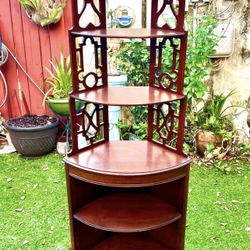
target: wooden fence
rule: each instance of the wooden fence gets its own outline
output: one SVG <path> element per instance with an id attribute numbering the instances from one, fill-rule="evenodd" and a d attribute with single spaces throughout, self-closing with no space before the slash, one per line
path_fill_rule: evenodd
<path id="1" fill-rule="evenodd" d="M 42 88 L 44 77 L 45 79 L 48 75 L 43 66 L 50 67 L 49 60 L 54 60 L 55 57 L 59 57 L 61 49 L 65 51 L 65 55 L 68 55 L 68 30 L 71 25 L 71 4 L 69 0 L 67 2 L 63 17 L 59 23 L 43 28 L 31 22 L 24 10 L 20 5 L 18 0 L 0 0 L 0 33 L 4 43 L 12 52 L 34 81 Z M 30 80 L 26 76 L 15 62 L 11 56 L 9 56 L 8 61 L 1 69 L 7 81 L 8 87 L 8 98 L 6 104 L 1 108 L 0 112 L 5 119 L 29 113 L 32 114 L 40 114 L 49 113 L 48 109 L 42 105 L 43 100 L 43 96 Z M 0 103 L 2 102 L 4 95 L 4 87 L 1 77 L 0 79 Z"/>

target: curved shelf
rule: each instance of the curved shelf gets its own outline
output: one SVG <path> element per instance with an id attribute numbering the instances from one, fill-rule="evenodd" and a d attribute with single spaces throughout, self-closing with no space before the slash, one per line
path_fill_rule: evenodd
<path id="1" fill-rule="evenodd" d="M 119 193 L 107 195 L 99 198 L 91 202 L 80 209 L 74 214 L 74 218 L 85 224 L 98 229 L 114 232 L 141 232 L 156 229 L 167 225 L 181 218 L 181 214 L 173 207 L 161 199 L 151 194 L 139 192 L 141 193 Z"/>
<path id="2" fill-rule="evenodd" d="M 107 105 L 122 106 L 137 106 L 150 105 L 164 103 L 172 101 L 181 99 L 185 97 L 184 95 L 176 94 L 176 93 L 152 87 L 140 87 L 128 86 L 120 87 L 122 86 L 108 87 L 107 86 L 103 87 L 97 88 L 93 90 L 90 90 L 75 94 L 70 95 L 74 98 L 88 102 Z"/>
<path id="3" fill-rule="evenodd" d="M 64 161 L 70 165 L 72 165 L 80 169 L 93 173 L 97 173 L 114 176 L 141 176 L 150 175 L 167 172 L 189 164 L 191 161 L 187 156 L 178 154 L 175 152 L 165 147 L 149 141 L 113 141 L 109 142 L 105 142 L 94 147 L 78 153 L 65 157 Z"/>
<path id="4" fill-rule="evenodd" d="M 140 249 L 147 250 L 165 250 L 167 249 L 160 244 L 152 239 L 150 239 L 147 237 L 143 237 L 127 235 L 115 235 L 105 240 L 92 249 L 95 250 L 111 250 L 109 249 L 116 250 L 136 250 Z"/>
<path id="5" fill-rule="evenodd" d="M 71 31 L 72 34 L 77 35 L 87 36 L 96 37 L 120 38 L 153 38 L 174 37 L 180 37 L 186 34 L 185 30 L 182 32 L 170 30 L 143 28 L 113 28 L 111 29 L 103 29 L 89 30 L 77 32 L 78 31 Z"/>

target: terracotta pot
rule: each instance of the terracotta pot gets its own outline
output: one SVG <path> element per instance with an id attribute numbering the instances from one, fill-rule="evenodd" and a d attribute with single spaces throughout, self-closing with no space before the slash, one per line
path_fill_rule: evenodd
<path id="1" fill-rule="evenodd" d="M 205 150 L 206 152 L 207 147 L 209 144 L 213 144 L 216 147 L 220 147 L 222 143 L 222 137 L 220 136 L 216 136 L 213 132 L 205 130 L 201 130 L 197 132 L 196 137 L 196 144 L 197 150 L 200 155 L 204 156 Z"/>

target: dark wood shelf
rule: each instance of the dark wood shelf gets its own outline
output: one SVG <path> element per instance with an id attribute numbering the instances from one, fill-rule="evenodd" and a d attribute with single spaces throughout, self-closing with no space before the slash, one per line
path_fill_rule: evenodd
<path id="1" fill-rule="evenodd" d="M 99 198 L 91 202 L 83 207 L 74 214 L 74 218 L 89 226 L 106 231 L 117 232 L 141 232 L 163 227 L 181 218 L 181 214 L 173 207 L 159 198 L 151 194 L 139 192 L 140 193 L 120 193 L 107 195 Z"/>
<path id="2" fill-rule="evenodd" d="M 110 29 L 105 29 L 87 30 L 78 32 L 76 31 L 71 31 L 72 34 L 77 35 L 87 36 L 96 37 L 118 38 L 152 38 L 173 37 L 179 37 L 183 36 L 187 32 L 181 32 L 170 30 L 157 29 L 139 28 L 114 28 Z"/>
<path id="3" fill-rule="evenodd" d="M 129 176 L 144 175 L 149 175 L 166 172 L 181 167 L 190 163 L 190 159 L 184 155 L 178 154 L 171 150 L 156 143 L 148 141 L 113 141 L 109 142 L 105 142 L 93 148 L 88 149 L 83 152 L 76 153 L 63 159 L 65 162 L 71 165 L 90 172 L 99 173 L 107 175 Z"/>
<path id="4" fill-rule="evenodd" d="M 92 0 L 80 2 L 72 0 L 72 28 L 69 32 L 69 41 L 72 66 L 73 90 L 70 95 L 70 112 L 72 143 L 72 151 L 64 158 L 65 164 L 70 220 L 72 250 L 88 249 L 97 250 L 151 250 L 184 249 L 189 170 L 191 161 L 183 151 L 183 145 L 185 125 L 186 97 L 183 93 L 187 40 L 187 31 L 184 30 L 185 0 L 179 0 L 178 15 L 175 14 L 173 1 L 151 0 L 151 23 L 150 28 L 107 28 L 107 14 L 105 1 L 96 1 Z M 148 39 L 150 43 L 148 67 L 150 72 L 148 82 L 143 83 L 150 86 L 109 86 L 108 67 L 108 49 L 112 39 L 107 38 L 134 39 L 132 38 Z M 148 106 L 148 141 L 110 141 L 109 132 L 110 123 L 108 105 L 115 106 Z M 167 23 L 162 25 L 158 22 L 159 16 L 167 7 L 176 17 L 176 30 L 171 30 Z M 80 72 L 85 72 L 84 63 L 87 55 L 88 44 L 92 44 L 95 67 L 86 74 L 79 76 Z M 163 51 L 166 46 L 168 50 L 171 63 L 171 70 L 165 69 Z M 96 16 L 95 23 L 88 16 L 87 7 L 91 7 Z M 78 112 L 75 108 L 75 103 L 78 99 L 86 104 Z M 170 71 L 175 73 L 176 82 L 172 82 L 168 75 Z M 163 87 L 168 79 L 171 83 L 169 89 L 177 91 L 170 91 Z M 162 88 L 155 88 L 157 81 Z M 90 84 L 91 76 L 96 81 Z M 153 141 L 155 132 L 159 136 Z M 81 28 L 82 18 L 86 21 Z M 160 106 L 166 103 L 166 108 Z"/>
<path id="5" fill-rule="evenodd" d="M 107 105 L 126 106 L 134 106 L 138 105 L 142 106 L 169 102 L 174 100 L 178 100 L 184 98 L 184 95 L 180 95 L 173 92 L 167 91 L 162 89 L 151 87 L 141 87 L 125 86 L 123 87 L 119 86 L 114 87 L 101 87 L 94 90 L 90 90 L 75 94 L 70 95 L 77 99 L 82 100 L 88 102 Z"/>
<path id="6" fill-rule="evenodd" d="M 151 239 L 144 237 L 135 236 L 127 235 L 115 235 L 105 240 L 92 249 L 93 250 L 144 250 L 165 250 L 167 249 L 157 242 Z"/>

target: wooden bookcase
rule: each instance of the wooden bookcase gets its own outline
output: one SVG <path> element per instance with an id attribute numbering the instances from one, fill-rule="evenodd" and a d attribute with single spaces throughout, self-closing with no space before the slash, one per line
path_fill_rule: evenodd
<path id="1" fill-rule="evenodd" d="M 69 31 L 70 47 L 73 77 L 73 90 L 70 96 L 70 101 L 72 136 L 72 150 L 65 159 L 67 185 L 71 232 L 72 249 L 87 250 L 137 250 L 184 249 L 184 243 L 189 170 L 190 160 L 183 152 L 183 144 L 186 103 L 186 97 L 183 91 L 183 82 L 186 52 L 187 33 L 184 29 L 184 14 L 185 0 L 180 0 L 177 9 L 170 0 L 158 1 L 152 0 L 151 23 L 151 28 L 135 29 L 106 29 L 106 10 L 105 1 L 84 0 L 79 7 L 76 0 L 72 0 L 73 22 L 73 28 Z M 107 80 L 107 38 L 141 38 L 150 40 L 150 70 L 148 87 L 109 87 Z M 147 141 L 109 141 L 108 105 L 125 106 L 148 106 L 148 128 Z M 90 71 L 84 67 L 86 44 L 92 46 L 94 53 L 94 61 L 95 69 Z M 172 11 L 175 23 L 161 25 L 159 20 L 165 8 Z M 89 23 L 82 27 L 81 20 L 89 18 L 85 12 L 88 7 L 95 14 L 97 23 Z M 169 60 L 172 64 L 166 69 L 162 64 L 164 47 L 168 47 Z M 75 103 L 80 100 L 84 103 L 82 109 L 76 112 Z"/>

